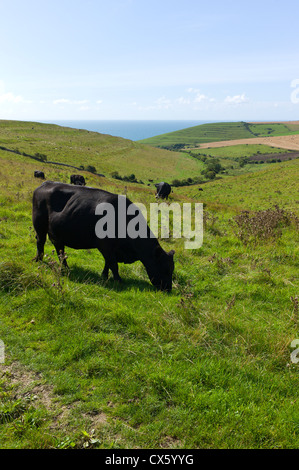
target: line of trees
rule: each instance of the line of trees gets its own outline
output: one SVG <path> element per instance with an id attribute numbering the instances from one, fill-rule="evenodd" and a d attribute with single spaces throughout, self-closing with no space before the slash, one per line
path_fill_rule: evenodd
<path id="1" fill-rule="evenodd" d="M 115 179 L 124 181 L 134 183 L 144 184 L 145 183 L 141 180 L 138 181 L 135 175 L 136 174 L 133 174 L 122 176 L 117 172 L 119 171 L 115 171 L 111 173 L 111 177 Z"/>

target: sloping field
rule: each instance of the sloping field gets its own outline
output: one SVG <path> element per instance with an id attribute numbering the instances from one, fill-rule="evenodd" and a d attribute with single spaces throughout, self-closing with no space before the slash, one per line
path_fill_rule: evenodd
<path id="1" fill-rule="evenodd" d="M 23 155 L 35 156 L 37 154 L 45 155 L 47 160 L 44 164 L 46 172 L 47 162 L 58 162 L 72 165 L 77 167 L 90 165 L 95 167 L 97 173 L 109 176 L 113 171 L 117 171 L 121 176 L 134 174 L 138 180 L 143 180 L 146 184 L 150 178 L 156 182 L 166 179 L 191 177 L 198 174 L 201 169 L 201 164 L 185 154 L 153 148 L 125 139 L 104 134 L 54 125 L 31 122 L 7 121 L 0 121 L 0 148 L 16 151 Z"/>
<path id="2" fill-rule="evenodd" d="M 220 142 L 223 147 L 222 141 L 233 141 L 242 139 L 253 139 L 281 136 L 288 136 L 291 134 L 299 134 L 299 126 L 298 122 L 286 123 L 281 122 L 267 123 L 225 122 L 223 123 L 213 123 L 196 126 L 178 131 L 153 137 L 139 142 L 158 147 L 171 147 L 178 144 L 188 147 L 193 146 L 202 146 L 205 144 Z"/>
<path id="3" fill-rule="evenodd" d="M 180 196 L 183 194 L 207 204 L 218 203 L 224 208 L 230 208 L 235 211 L 247 209 L 250 210 L 258 210 L 265 209 L 276 204 L 284 207 L 299 214 L 299 187 L 298 182 L 299 160 L 293 160 L 265 166 L 260 170 L 256 172 L 250 172 L 246 174 L 224 178 L 220 180 L 210 182 L 201 186 L 203 190 L 200 195 L 196 186 L 187 188 L 176 188 L 176 193 Z M 298 252 L 294 255 L 298 261 Z"/>
<path id="4" fill-rule="evenodd" d="M 231 140 L 227 141 L 215 142 L 202 143 L 199 148 L 208 148 L 223 147 L 239 145 L 244 144 L 261 144 L 291 150 L 299 150 L 299 135 L 287 135 L 283 136 L 259 137 L 254 138 Z"/>
<path id="5" fill-rule="evenodd" d="M 139 142 L 154 146 L 166 146 L 178 144 L 194 145 L 209 141 L 219 141 L 231 139 L 251 138 L 252 134 L 244 123 L 240 122 L 224 122 L 222 123 L 213 123 L 196 126 L 173 132 L 142 140 Z"/>

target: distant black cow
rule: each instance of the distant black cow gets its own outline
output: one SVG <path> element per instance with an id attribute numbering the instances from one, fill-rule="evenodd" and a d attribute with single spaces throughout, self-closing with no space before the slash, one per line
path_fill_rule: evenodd
<path id="1" fill-rule="evenodd" d="M 112 272 L 115 280 L 121 280 L 118 271 L 118 262 L 131 263 L 140 260 L 145 267 L 150 281 L 157 289 L 171 291 L 172 285 L 172 276 L 174 267 L 173 250 L 168 253 L 163 250 L 144 220 L 145 236 L 133 237 L 129 231 L 129 224 L 135 216 L 128 215 L 128 208 L 133 203 L 124 196 L 120 196 L 95 188 L 78 186 L 50 181 L 46 181 L 33 192 L 33 209 L 32 213 L 33 223 L 36 232 L 37 246 L 36 261 L 42 260 L 44 252 L 44 246 L 47 234 L 54 245 L 58 255 L 64 254 L 65 245 L 74 249 L 86 249 L 97 248 L 102 254 L 105 260 L 105 266 L 102 274 L 104 278 L 108 278 L 109 268 Z M 98 224 L 108 225 L 106 209 L 100 213 L 96 208 L 104 206 L 100 203 L 105 203 L 104 208 L 108 204 L 113 214 L 108 221 L 114 223 L 116 227 L 115 235 L 108 234 L 105 238 L 99 237 L 95 229 Z M 125 232 L 120 235 L 118 222 Z M 120 221 L 124 218 L 124 226 Z M 65 258 L 62 262 L 67 265 Z M 122 206 L 119 202 L 122 197 Z M 136 205 L 132 207 L 136 208 L 140 212 Z"/>
<path id="2" fill-rule="evenodd" d="M 40 171 L 36 171 L 38 170 L 34 171 L 34 177 L 38 178 L 45 179 L 45 177 L 44 172 Z"/>
<path id="3" fill-rule="evenodd" d="M 203 191 L 203 188 L 199 187 L 198 189 L 199 191 Z"/>
<path id="4" fill-rule="evenodd" d="M 70 183 L 72 184 L 81 186 L 85 186 L 86 184 L 84 176 L 80 175 L 71 175 L 70 179 Z"/>
<path id="5" fill-rule="evenodd" d="M 162 182 L 161 183 L 155 184 L 156 190 L 156 198 L 168 199 L 168 197 L 171 192 L 171 187 L 168 183 Z"/>

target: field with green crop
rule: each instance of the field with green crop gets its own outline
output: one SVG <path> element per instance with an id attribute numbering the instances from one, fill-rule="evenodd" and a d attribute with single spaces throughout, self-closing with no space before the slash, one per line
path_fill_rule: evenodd
<path id="1" fill-rule="evenodd" d="M 263 137 L 284 135 L 299 134 L 298 126 L 294 125 L 289 127 L 283 123 L 275 123 L 257 124 L 242 122 L 223 122 L 221 123 L 213 123 L 205 124 L 157 136 L 142 140 L 139 142 L 156 147 L 170 147 L 174 145 L 180 144 L 187 147 L 194 146 L 200 146 L 200 144 L 210 142 L 217 142 L 231 140 L 235 140 L 259 137 Z"/>
<path id="2" fill-rule="evenodd" d="M 294 131 L 290 131 L 290 130 L 285 124 L 281 123 L 267 123 L 263 124 L 259 123 L 261 124 L 249 124 L 249 129 L 252 134 L 257 137 L 284 135 L 288 135 L 292 133 Z"/>
<path id="3" fill-rule="evenodd" d="M 237 145 L 225 147 L 221 147 L 202 149 L 193 149 L 192 152 L 197 155 L 209 155 L 213 157 L 219 158 L 236 159 L 234 158 L 250 157 L 260 155 L 260 156 L 264 155 L 275 154 L 275 155 L 282 154 L 290 154 L 290 158 L 293 152 L 289 150 L 272 147 L 267 145 L 257 144 L 256 145 L 250 144 L 241 144 Z"/>
<path id="4" fill-rule="evenodd" d="M 46 242 L 44 262 L 31 261 L 37 252 L 31 218 L 32 192 L 41 182 L 32 176 L 35 169 L 44 169 L 48 180 L 67 181 L 72 169 L 42 162 L 0 149 L 0 337 L 5 347 L 5 362 L 0 364 L 0 448 L 74 449 L 79 448 L 112 449 L 217 449 L 294 449 L 299 447 L 299 412 L 298 408 L 299 364 L 291 361 L 292 343 L 299 336 L 298 272 L 299 265 L 298 236 L 299 199 L 298 188 L 298 159 L 264 166 L 258 171 L 206 182 L 201 192 L 198 185 L 175 188 L 168 203 L 200 202 L 204 204 L 204 244 L 198 249 L 185 249 L 185 239 L 159 238 L 164 250 L 175 250 L 175 269 L 172 292 L 168 294 L 154 290 L 141 263 L 120 266 L 121 284 L 100 277 L 104 262 L 100 253 L 94 250 L 66 250 L 70 271 L 63 271 L 50 242 Z M 41 142 L 36 134 L 32 143 L 29 136 L 8 131 L 5 143 L 0 134 L 0 145 L 33 153 L 43 153 L 68 148 L 70 137 L 81 149 L 91 148 L 91 136 L 84 132 L 57 128 L 46 145 L 44 127 Z M 156 200 L 152 187 L 83 172 L 92 186 L 127 195 L 133 202 L 142 202 L 147 207 Z M 146 154 L 140 153 L 139 167 L 134 159 L 135 171 L 139 178 L 148 178 L 144 160 Z M 185 178 L 185 156 L 177 152 L 176 177 Z M 101 152 L 100 139 L 104 139 L 107 153 L 110 145 L 106 137 L 92 136 L 95 151 Z M 83 152 L 76 162 L 86 166 L 90 161 Z M 67 161 L 73 163 L 69 149 Z M 117 145 L 111 140 L 115 153 Z"/>

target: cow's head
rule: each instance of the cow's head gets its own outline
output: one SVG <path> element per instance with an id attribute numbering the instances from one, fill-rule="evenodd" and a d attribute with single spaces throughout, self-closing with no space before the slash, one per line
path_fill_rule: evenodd
<path id="1" fill-rule="evenodd" d="M 167 253 L 160 246 L 156 246 L 154 250 L 152 261 L 147 268 L 147 272 L 150 280 L 153 285 L 158 289 L 164 291 L 170 292 L 172 289 L 172 278 L 174 267 L 174 263 L 173 258 L 175 251 L 173 250 Z"/>

